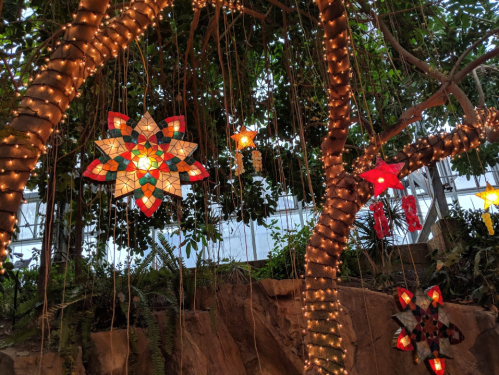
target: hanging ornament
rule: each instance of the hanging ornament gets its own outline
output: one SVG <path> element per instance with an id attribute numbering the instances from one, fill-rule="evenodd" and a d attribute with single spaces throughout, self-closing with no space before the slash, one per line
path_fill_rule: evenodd
<path id="1" fill-rule="evenodd" d="M 252 151 L 252 160 L 253 166 L 256 172 L 258 172 L 262 171 L 262 156 L 260 151 L 256 150 Z"/>
<path id="2" fill-rule="evenodd" d="M 485 213 L 481 215 L 482 219 L 486 226 L 488 230 L 489 235 L 494 235 L 495 233 L 493 226 L 493 223 L 491 218 L 490 213 L 486 212 Z"/>
<path id="3" fill-rule="evenodd" d="M 443 375 L 445 372 L 445 358 L 433 358 L 435 359 L 430 359 L 429 362 L 431 368 L 435 374 L 436 375 Z"/>
<path id="4" fill-rule="evenodd" d="M 235 175 L 238 176 L 244 173 L 245 171 L 243 161 L 243 156 L 241 153 L 237 152 L 236 153 L 236 164 Z"/>
<path id="5" fill-rule="evenodd" d="M 475 194 L 475 195 L 484 200 L 484 209 L 488 209 L 489 206 L 493 204 L 495 205 L 499 205 L 499 189 L 494 189 L 494 187 L 487 182 L 485 191 Z"/>
<path id="6" fill-rule="evenodd" d="M 419 218 L 417 214 L 416 203 L 415 197 L 412 195 L 407 196 L 402 196 L 402 209 L 404 210 L 409 232 L 413 232 L 416 230 L 421 230 L 422 226 L 420 223 Z"/>
<path id="7" fill-rule="evenodd" d="M 381 239 L 386 236 L 389 237 L 391 236 L 389 228 L 388 220 L 386 216 L 384 211 L 382 202 L 373 202 L 369 207 L 370 210 L 373 211 L 374 224 L 374 228 L 376 232 L 379 239 Z"/>
<path id="8" fill-rule="evenodd" d="M 392 188 L 402 190 L 404 189 L 397 176 L 400 171 L 403 167 L 405 163 L 388 164 L 378 157 L 376 159 L 376 164 L 375 168 L 358 175 L 362 178 L 374 184 L 374 193 L 375 197 L 376 197 L 388 188 Z"/>
<path id="9" fill-rule="evenodd" d="M 415 351 L 415 362 L 418 363 L 419 359 L 427 360 L 434 374 L 439 375 L 443 375 L 445 371 L 445 360 L 442 356 L 450 358 L 452 354 L 450 345 L 454 345 L 463 341 L 464 337 L 460 330 L 453 324 L 450 321 L 449 315 L 445 309 L 441 292 L 438 286 L 433 286 L 424 292 L 418 288 L 415 297 L 409 290 L 398 287 L 398 299 L 404 311 L 393 316 L 401 326 L 394 336 L 393 346 L 400 350 L 407 351 Z"/>
<path id="10" fill-rule="evenodd" d="M 236 146 L 237 150 L 241 150 L 247 147 L 256 147 L 253 140 L 256 135 L 259 131 L 250 131 L 246 130 L 245 126 L 243 125 L 240 132 L 233 135 L 230 137 L 236 141 Z"/>
<path id="11" fill-rule="evenodd" d="M 114 198 L 133 194 L 138 207 L 149 218 L 161 204 L 164 193 L 177 197 L 182 198 L 181 184 L 188 184 L 203 180 L 209 176 L 205 168 L 191 157 L 192 153 L 197 149 L 197 144 L 182 141 L 185 131 L 184 116 L 176 116 L 168 118 L 156 124 L 148 112 L 142 117 L 138 124 L 127 116 L 119 113 L 109 112 L 108 125 L 112 138 L 95 141 L 96 145 L 105 155 L 93 161 L 87 168 L 83 175 L 96 181 L 101 182 L 115 183 Z"/>

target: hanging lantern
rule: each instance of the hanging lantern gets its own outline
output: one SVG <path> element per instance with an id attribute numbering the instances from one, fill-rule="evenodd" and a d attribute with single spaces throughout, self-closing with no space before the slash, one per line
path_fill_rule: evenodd
<path id="1" fill-rule="evenodd" d="M 494 189 L 494 187 L 487 182 L 485 191 L 475 194 L 475 195 L 484 200 L 484 209 L 486 209 L 493 204 L 495 205 L 499 205 L 499 189 Z"/>
<path id="2" fill-rule="evenodd" d="M 252 151 L 252 160 L 253 166 L 256 172 L 258 172 L 262 171 L 262 156 L 260 151 L 256 150 Z"/>
<path id="3" fill-rule="evenodd" d="M 376 232 L 379 239 L 381 239 L 386 236 L 387 237 L 391 236 L 389 228 L 388 220 L 386 216 L 384 211 L 382 202 L 373 202 L 369 207 L 370 210 L 373 211 L 374 224 L 374 228 Z"/>
<path id="4" fill-rule="evenodd" d="M 147 112 L 138 123 L 122 114 L 109 111 L 108 126 L 112 137 L 94 142 L 105 155 L 93 161 L 87 168 L 83 175 L 96 181 L 104 183 L 115 183 L 114 198 L 133 194 L 137 205 L 148 218 L 158 209 L 165 193 L 177 197 L 182 198 L 181 184 L 188 184 L 207 179 L 209 175 L 203 166 L 190 156 L 197 148 L 197 144 L 182 141 L 185 131 L 184 116 L 176 116 L 165 119 L 157 124 Z"/>
<path id="5" fill-rule="evenodd" d="M 488 230 L 489 235 L 494 235 L 495 233 L 493 226 L 493 223 L 491 218 L 490 213 L 487 212 L 481 215 L 482 219 L 486 226 Z"/>
<path id="6" fill-rule="evenodd" d="M 246 130 L 245 126 L 243 125 L 240 132 L 233 135 L 230 137 L 236 141 L 236 146 L 237 150 L 241 150 L 247 147 L 256 147 L 253 140 L 256 135 L 259 131 L 250 131 Z"/>
<path id="7" fill-rule="evenodd" d="M 445 358 L 433 358 L 435 359 L 430 359 L 429 362 L 431 368 L 435 374 L 436 375 L 443 375 L 445 372 Z"/>
<path id="8" fill-rule="evenodd" d="M 375 197 L 376 197 L 388 188 L 392 188 L 402 190 L 404 189 L 397 176 L 398 174 L 405 164 L 403 163 L 388 164 L 381 159 L 377 157 L 375 168 L 358 175 L 362 178 L 370 182 L 374 185 L 374 193 Z"/>
<path id="9" fill-rule="evenodd" d="M 237 152 L 236 153 L 236 164 L 235 175 L 238 176 L 244 173 L 245 171 L 243 161 L 243 156 L 241 153 Z"/>
<path id="10" fill-rule="evenodd" d="M 429 364 L 434 374 L 443 375 L 445 371 L 445 361 L 441 356 L 452 357 L 452 352 L 451 345 L 458 344 L 464 340 L 464 336 L 461 332 L 454 324 L 450 322 L 450 313 L 446 311 L 443 303 L 442 294 L 438 286 L 433 286 L 424 292 L 418 288 L 415 295 L 406 289 L 398 287 L 398 299 L 404 311 L 393 316 L 402 327 L 396 333 L 397 339 L 393 341 L 393 346 L 400 350 L 409 351 L 413 345 L 415 362 L 419 364 L 419 358 L 424 359 L 430 358 Z"/>
<path id="11" fill-rule="evenodd" d="M 407 196 L 402 196 L 402 208 L 404 211 L 409 232 L 413 232 L 416 230 L 421 230 L 422 226 L 420 223 L 419 218 L 417 214 L 416 203 L 415 197 L 412 195 Z"/>

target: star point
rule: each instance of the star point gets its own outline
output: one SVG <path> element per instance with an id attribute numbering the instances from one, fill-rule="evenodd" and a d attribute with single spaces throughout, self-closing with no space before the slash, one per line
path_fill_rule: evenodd
<path id="1" fill-rule="evenodd" d="M 484 208 L 485 210 L 489 208 L 492 204 L 495 205 L 499 205 L 499 189 L 496 189 L 491 185 L 487 182 L 485 191 L 475 194 L 475 195 L 484 200 Z"/>

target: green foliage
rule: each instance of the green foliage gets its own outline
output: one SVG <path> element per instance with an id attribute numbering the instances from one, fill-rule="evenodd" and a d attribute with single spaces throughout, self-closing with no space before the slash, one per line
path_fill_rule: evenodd
<path id="1" fill-rule="evenodd" d="M 382 200 L 385 214 L 389 221 L 391 237 L 385 237 L 379 239 L 374 228 L 374 219 L 371 210 L 366 210 L 360 211 L 354 223 L 356 229 L 353 234 L 352 243 L 349 245 L 361 253 L 361 259 L 366 259 L 370 266 L 371 271 L 380 285 L 386 285 L 391 282 L 393 270 L 392 264 L 396 259 L 392 259 L 395 247 L 394 245 L 397 237 L 400 239 L 400 232 L 408 234 L 405 230 L 407 226 L 400 201 L 383 197 L 379 200 Z M 353 261 L 353 254 L 350 254 L 350 265 Z"/>
<path id="2" fill-rule="evenodd" d="M 478 303 L 487 307 L 494 305 L 499 306 L 499 244 L 498 240 L 499 226 L 499 214 L 491 214 L 496 235 L 490 236 L 486 227 L 481 218 L 484 210 L 464 210 L 458 206 L 451 211 L 450 218 L 456 222 L 456 228 L 453 223 L 452 237 L 448 239 L 456 246 L 448 253 L 441 253 L 438 248 L 433 250 L 428 285 L 439 284 L 445 298 L 470 303 Z"/>
<path id="3" fill-rule="evenodd" d="M 480 176 L 487 170 L 497 165 L 499 161 L 499 143 L 487 143 L 478 149 L 472 150 L 454 157 L 452 160 L 452 170 L 457 171 L 460 176 L 465 176 L 469 181 L 472 176 Z"/>
<path id="4" fill-rule="evenodd" d="M 268 256 L 265 266 L 255 271 L 254 276 L 257 280 L 266 278 L 283 279 L 297 278 L 304 274 L 306 245 L 311 235 L 314 224 L 313 220 L 306 223 L 303 228 L 299 229 L 283 230 L 280 227 L 276 226 L 277 220 L 274 220 L 269 227 L 271 230 L 271 237 L 274 242 L 274 246 Z"/>

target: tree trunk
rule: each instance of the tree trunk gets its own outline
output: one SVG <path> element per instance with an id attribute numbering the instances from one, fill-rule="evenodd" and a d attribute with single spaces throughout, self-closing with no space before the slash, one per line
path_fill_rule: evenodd
<path id="1" fill-rule="evenodd" d="M 24 189 L 31 172 L 36 164 L 41 153 L 45 152 L 45 145 L 55 125 L 59 123 L 68 107 L 77 94 L 77 90 L 96 69 L 110 59 L 116 56 L 120 51 L 144 32 L 145 27 L 153 23 L 160 10 L 170 4 L 170 0 L 160 0 L 153 2 L 146 0 L 136 0 L 131 8 L 125 10 L 106 27 L 96 33 L 108 6 L 109 0 L 82 0 L 72 24 L 66 30 L 61 44 L 52 54 L 49 61 L 34 78 L 22 100 L 10 126 L 15 130 L 26 133 L 27 139 L 12 136 L 0 143 L 0 263 L 7 255 L 6 248 L 10 242 Z M 129 28 L 125 26 L 127 20 L 139 26 Z"/>
<path id="2" fill-rule="evenodd" d="M 306 288 L 305 297 L 308 334 L 308 351 L 310 359 L 308 373 L 314 368 L 331 373 L 341 373 L 344 369 L 344 352 L 341 346 L 340 325 L 337 319 L 339 314 L 340 305 L 337 299 L 336 274 L 340 255 L 347 243 L 351 227 L 360 208 L 364 205 L 371 195 L 371 189 L 365 180 L 344 173 L 336 178 L 329 181 L 322 214 L 307 247 L 306 258 Z"/>

